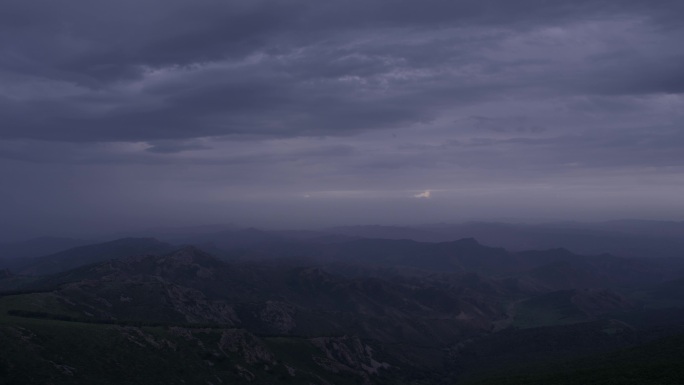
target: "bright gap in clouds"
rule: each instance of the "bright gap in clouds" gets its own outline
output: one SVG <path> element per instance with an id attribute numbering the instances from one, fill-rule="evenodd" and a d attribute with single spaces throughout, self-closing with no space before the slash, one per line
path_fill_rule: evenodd
<path id="1" fill-rule="evenodd" d="M 422 192 L 414 195 L 414 198 L 423 199 L 429 199 L 431 196 L 431 192 L 430 190 L 426 190 Z"/>

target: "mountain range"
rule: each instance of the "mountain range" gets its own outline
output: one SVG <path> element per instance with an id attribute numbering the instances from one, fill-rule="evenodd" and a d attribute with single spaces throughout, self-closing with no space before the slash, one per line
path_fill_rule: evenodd
<path id="1" fill-rule="evenodd" d="M 483 245 L 473 238 L 425 242 L 407 239 L 369 238 L 347 232 L 272 232 L 253 229 L 222 229 L 211 234 L 192 234 L 174 244 L 151 238 L 128 238 L 76 247 L 26 259 L 16 269 L 2 270 L 0 277 L 0 344 L 0 383 L 108 384 L 123 383 L 233 383 L 348 384 L 545 383 L 573 383 L 589 383 L 583 367 L 600 372 L 599 379 L 617 375 L 626 368 L 635 368 L 630 376 L 644 384 L 652 378 L 684 379 L 684 373 L 672 365 L 675 359 L 684 357 L 684 346 L 676 344 L 684 333 L 684 258 L 633 258 L 608 254 L 580 255 L 563 248 L 517 252 Z M 599 371 L 594 364 L 597 360 L 606 364 Z M 669 354 L 652 354 L 660 348 Z M 666 374 L 653 377 L 654 369 Z"/>

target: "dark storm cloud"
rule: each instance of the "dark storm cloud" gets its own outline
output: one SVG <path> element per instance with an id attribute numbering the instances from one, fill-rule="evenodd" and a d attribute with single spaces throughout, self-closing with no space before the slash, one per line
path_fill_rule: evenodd
<path id="1" fill-rule="evenodd" d="M 201 201 L 204 212 L 213 213 L 223 202 L 264 197 L 287 205 L 299 198 L 413 197 L 432 188 L 431 202 L 469 185 L 501 191 L 509 187 L 524 201 L 529 186 L 549 180 L 556 186 L 601 186 L 607 175 L 619 175 L 623 191 L 635 186 L 636 175 L 648 174 L 654 197 L 665 182 L 679 186 L 678 172 L 684 165 L 684 61 L 683 1 L 583 0 L 568 2 L 533 0 L 388 1 L 154 0 L 91 1 L 3 0 L 0 6 L 0 167 L 9 171 L 0 190 L 6 205 L 19 200 L 25 208 L 51 199 L 48 189 L 36 189 L 42 177 L 57 190 L 65 212 L 77 207 L 80 198 L 69 195 L 71 189 L 109 202 L 123 213 L 126 203 L 155 206 L 148 213 L 165 211 L 153 194 L 163 194 L 167 202 Z"/>
<path id="2" fill-rule="evenodd" d="M 365 1 L 311 3 L 254 1 L 221 2 L 208 0 L 195 2 L 171 1 L 118 2 L 106 5 L 83 1 L 60 5 L 50 2 L 3 1 L 2 66 L 6 77 L 27 76 L 34 78 L 23 86 L 29 95 L 18 100 L 6 95 L 0 102 L 0 113 L 5 123 L 0 135 L 6 138 L 76 141 L 125 141 L 177 139 L 238 134 L 286 136 L 309 135 L 342 135 L 370 129 L 396 127 L 429 121 L 450 105 L 484 97 L 492 98 L 534 87 L 546 87 L 555 91 L 580 87 L 576 92 L 643 93 L 682 91 L 681 56 L 666 64 L 657 57 L 639 61 L 639 52 L 624 52 L 620 55 L 554 69 L 556 63 L 484 56 L 482 49 L 494 49 L 510 33 L 583 20 L 635 17 L 647 23 L 682 9 L 679 2 L 658 2 L 653 7 L 637 2 L 573 2 L 564 5 L 550 2 L 452 1 L 405 2 Z M 155 86 L 144 83 L 155 71 L 168 72 Z M 669 46 L 654 54 L 667 58 Z M 43 95 L 43 88 L 52 88 L 56 95 Z M 471 75 L 457 73 L 470 66 Z"/>

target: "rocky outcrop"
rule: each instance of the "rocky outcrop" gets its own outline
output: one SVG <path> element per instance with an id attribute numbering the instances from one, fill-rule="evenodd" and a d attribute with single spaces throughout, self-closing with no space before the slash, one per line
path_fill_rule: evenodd
<path id="1" fill-rule="evenodd" d="M 217 323 L 232 326 L 239 322 L 238 318 L 232 306 L 220 301 L 209 301 L 201 291 L 169 283 L 165 286 L 167 298 L 175 311 L 183 315 L 188 322 L 193 323 Z"/>
<path id="2" fill-rule="evenodd" d="M 311 342 L 323 352 L 325 356 L 319 357 L 314 357 L 316 363 L 327 370 L 335 373 L 342 372 L 347 372 L 361 375 L 369 383 L 369 375 L 376 375 L 380 369 L 389 369 L 391 366 L 387 363 L 376 360 L 373 356 L 373 349 L 369 346 L 365 344 L 357 337 L 343 336 L 345 337 L 321 337 L 311 339 Z"/>
<path id="3" fill-rule="evenodd" d="M 271 351 L 256 337 L 250 333 L 243 330 L 234 329 L 232 330 L 226 330 L 222 332 L 219 344 L 219 349 L 226 354 L 232 353 L 238 355 L 244 359 L 246 363 L 251 364 L 263 363 L 270 365 L 275 364 L 275 357 Z"/>
<path id="4" fill-rule="evenodd" d="M 296 310 L 294 306 L 288 303 L 277 301 L 266 301 L 263 308 L 260 313 L 260 317 L 263 323 L 272 329 L 280 333 L 287 333 L 292 331 L 297 325 L 295 321 L 294 314 Z"/>

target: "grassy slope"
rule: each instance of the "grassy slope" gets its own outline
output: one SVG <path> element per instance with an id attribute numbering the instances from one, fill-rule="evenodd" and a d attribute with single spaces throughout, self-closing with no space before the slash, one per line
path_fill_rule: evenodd
<path id="1" fill-rule="evenodd" d="M 161 327 L 131 327 L 9 316 L 7 310 L 49 311 L 54 314 L 73 315 L 61 308 L 58 300 L 49 293 L 39 293 L 1 297 L 0 305 L 0 385 L 48 383 L 55 384 L 170 384 L 193 383 L 270 384 L 274 383 L 303 384 L 320 381 L 320 376 L 333 384 L 356 384 L 359 377 L 326 372 L 316 365 L 311 356 L 322 354 L 305 339 L 273 338 L 265 341 L 275 354 L 277 364 L 272 365 L 262 362 L 247 362 L 240 352 L 227 352 L 218 346 L 223 329 L 189 329 Z M 285 365 L 298 369 L 292 377 Z"/>
<path id="2" fill-rule="evenodd" d="M 647 385 L 684 384 L 684 334 L 665 338 L 640 346 L 602 355 L 597 355 L 586 358 L 551 363 L 545 366 L 523 367 L 487 378 L 482 378 L 464 383 L 470 385 L 484 385 L 488 384 L 507 385 L 547 385 L 602 384 Z"/>

